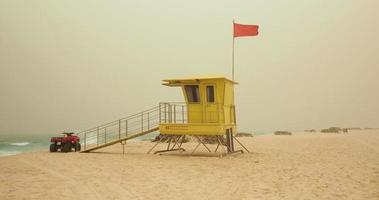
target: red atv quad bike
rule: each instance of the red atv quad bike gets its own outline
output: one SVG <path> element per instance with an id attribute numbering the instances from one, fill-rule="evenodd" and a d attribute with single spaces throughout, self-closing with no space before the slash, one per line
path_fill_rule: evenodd
<path id="1" fill-rule="evenodd" d="M 62 137 L 52 137 L 51 140 L 50 148 L 50 152 L 55 152 L 59 151 L 64 152 L 71 152 L 74 148 L 74 151 L 80 151 L 81 147 L 80 143 L 80 139 L 78 136 L 72 135 L 75 133 L 70 133 L 66 132 L 61 134 L 65 135 Z"/>

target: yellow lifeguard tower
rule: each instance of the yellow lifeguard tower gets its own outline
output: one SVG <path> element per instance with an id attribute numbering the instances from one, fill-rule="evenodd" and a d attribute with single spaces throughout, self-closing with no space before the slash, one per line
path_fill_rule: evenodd
<path id="1" fill-rule="evenodd" d="M 193 153 L 202 144 L 210 153 L 211 151 L 206 144 L 217 144 L 215 152 L 221 147 L 225 146 L 228 153 L 238 152 L 234 150 L 234 141 L 237 141 L 248 153 L 248 151 L 235 137 L 236 131 L 236 116 L 234 100 L 234 85 L 237 83 L 224 77 L 193 77 L 195 78 L 172 79 L 163 80 L 163 85 L 171 87 L 178 87 L 182 90 L 185 102 L 181 103 L 171 102 L 162 103 L 152 108 L 130 116 L 83 131 L 77 134 L 81 137 L 83 148 L 82 152 L 89 152 L 112 145 L 120 143 L 124 146 L 126 141 L 136 137 L 159 131 L 160 134 L 156 144 L 147 152 L 149 153 L 159 144 L 163 142 L 168 143 L 166 150 L 157 151 L 154 153 L 161 153 L 169 151 L 185 150 L 182 146 L 186 136 L 190 135 L 198 140 L 198 145 L 194 148 Z M 244 152 L 240 149 L 239 152 Z"/>
<path id="2" fill-rule="evenodd" d="M 181 87 L 185 101 L 185 103 L 161 103 L 161 109 L 164 113 L 164 117 L 161 116 L 161 122 L 159 126 L 159 130 L 161 134 L 197 135 L 224 135 L 225 131 L 236 132 L 236 123 L 234 99 L 234 84 L 237 83 L 223 77 L 207 77 L 203 78 L 196 78 L 174 79 L 162 80 L 165 82 L 162 84 L 170 87 Z"/>
<path id="3" fill-rule="evenodd" d="M 235 139 L 234 134 L 237 132 L 236 127 L 236 116 L 234 100 L 234 85 L 237 83 L 224 77 L 193 77 L 195 78 L 171 79 L 163 80 L 163 85 L 171 87 L 180 87 L 183 93 L 185 103 L 160 103 L 159 109 L 160 111 L 160 117 L 159 130 L 160 134 L 170 137 L 174 137 L 173 141 L 177 143 L 181 136 L 189 135 L 197 137 L 200 145 L 201 143 L 210 151 L 199 136 L 203 137 L 214 138 L 218 145 L 226 145 L 228 152 L 234 152 L 234 146 L 233 139 Z M 171 148 L 159 152 L 163 152 L 169 150 L 180 150 Z M 226 134 L 226 142 L 222 137 Z"/>

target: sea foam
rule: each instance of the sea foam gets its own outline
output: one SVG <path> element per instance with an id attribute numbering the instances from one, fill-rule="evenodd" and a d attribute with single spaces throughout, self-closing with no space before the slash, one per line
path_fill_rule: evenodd
<path id="1" fill-rule="evenodd" d="M 29 142 L 17 142 L 15 143 L 11 143 L 11 145 L 16 146 L 26 146 L 30 144 Z"/>

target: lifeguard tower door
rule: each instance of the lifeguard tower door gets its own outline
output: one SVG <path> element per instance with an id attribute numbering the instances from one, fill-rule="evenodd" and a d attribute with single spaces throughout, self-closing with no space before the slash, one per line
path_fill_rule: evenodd
<path id="1" fill-rule="evenodd" d="M 202 123 L 203 121 L 203 115 L 202 108 L 203 106 L 201 102 L 201 96 L 199 85 L 194 85 L 184 85 L 184 87 L 183 88 L 186 99 L 188 116 L 188 123 Z"/>
<path id="2" fill-rule="evenodd" d="M 203 114 L 205 123 L 214 123 L 218 122 L 219 115 L 218 110 L 216 94 L 217 89 L 216 88 L 216 83 L 203 83 L 205 84 L 201 84 L 201 86 L 203 93 L 204 97 L 204 101 L 203 105 L 204 109 L 203 108 L 204 113 Z"/>

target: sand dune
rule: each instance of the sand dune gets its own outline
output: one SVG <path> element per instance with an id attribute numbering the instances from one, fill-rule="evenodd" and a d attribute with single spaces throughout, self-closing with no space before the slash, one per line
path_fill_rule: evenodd
<path id="1" fill-rule="evenodd" d="M 36 152 L 0 158 L 0 199 L 177 199 L 333 199 L 379 199 L 379 130 L 352 131 L 348 134 L 296 133 L 291 136 L 262 136 L 251 138 L 240 138 L 253 153 L 238 154 L 221 158 L 200 152 L 194 156 L 178 153 L 167 155 L 150 155 L 144 154 L 153 144 L 149 142 L 129 142 L 126 146 L 127 154 L 123 156 L 121 144 L 114 146 L 97 153 L 84 154 L 76 153 L 60 153 Z M 195 145 L 187 142 L 187 147 Z M 202 147 L 198 150 L 205 152 Z"/>

